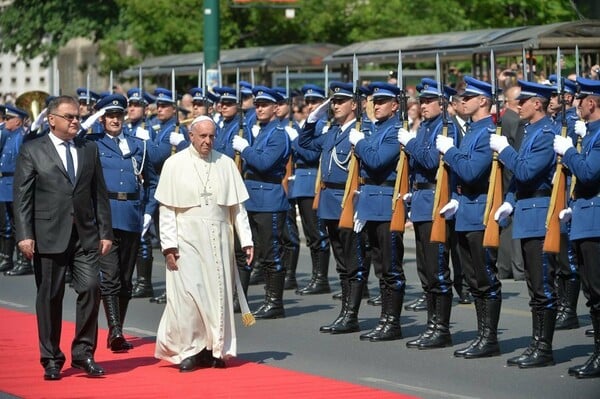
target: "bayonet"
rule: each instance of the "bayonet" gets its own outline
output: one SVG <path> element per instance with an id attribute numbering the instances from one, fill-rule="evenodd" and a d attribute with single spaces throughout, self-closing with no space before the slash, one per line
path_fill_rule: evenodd
<path id="1" fill-rule="evenodd" d="M 113 92 L 113 85 L 114 87 L 113 78 L 113 72 L 111 69 L 109 77 L 109 92 L 112 96 Z"/>
<path id="2" fill-rule="evenodd" d="M 528 81 L 528 74 L 526 56 L 526 52 L 525 48 L 522 48 L 522 63 L 523 79 L 524 81 Z"/>
<path id="3" fill-rule="evenodd" d="M 329 81 L 328 70 L 328 66 L 329 65 L 325 64 L 324 73 L 324 77 L 325 81 L 324 82 L 324 88 L 326 93 L 330 92 L 329 91 Z M 327 95 L 326 97 L 328 97 Z"/>
<path id="4" fill-rule="evenodd" d="M 255 79 L 254 70 L 252 67 L 250 70 L 250 76 L 251 82 L 250 82 L 253 88 L 255 85 Z"/>
<path id="5" fill-rule="evenodd" d="M 577 77 L 581 76 L 580 75 L 580 58 L 578 45 L 576 45 L 575 50 L 575 72 Z"/>

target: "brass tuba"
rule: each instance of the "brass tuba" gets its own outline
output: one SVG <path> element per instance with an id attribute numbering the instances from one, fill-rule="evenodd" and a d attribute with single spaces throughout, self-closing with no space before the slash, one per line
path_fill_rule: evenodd
<path id="1" fill-rule="evenodd" d="M 36 119 L 42 109 L 44 108 L 46 99 L 48 98 L 49 94 L 43 91 L 28 91 L 18 96 L 15 101 L 15 105 L 20 108 L 26 111 L 29 115 L 30 120 L 32 121 Z"/>

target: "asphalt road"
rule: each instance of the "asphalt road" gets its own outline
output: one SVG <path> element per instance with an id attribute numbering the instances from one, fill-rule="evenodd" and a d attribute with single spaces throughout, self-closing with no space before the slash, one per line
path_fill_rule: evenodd
<path id="1" fill-rule="evenodd" d="M 600 379 L 578 380 L 567 375 L 567 368 L 585 362 L 592 350 L 592 338 L 584 337 L 584 330 L 591 326 L 584 298 L 580 297 L 578 310 L 581 328 L 573 330 L 555 332 L 554 344 L 555 366 L 528 370 L 506 367 L 506 360 L 510 357 L 520 354 L 530 341 L 531 325 L 527 289 L 524 282 L 503 280 L 503 306 L 501 315 L 499 336 L 502 353 L 499 357 L 468 360 L 453 357 L 453 351 L 469 342 L 475 337 L 476 319 L 473 305 L 453 305 L 451 323 L 454 347 L 427 351 L 405 348 L 405 342 L 417 336 L 424 328 L 425 314 L 403 311 L 401 318 L 404 338 L 397 341 L 374 343 L 359 341 L 359 334 L 333 335 L 319 333 L 319 326 L 330 323 L 338 314 L 340 302 L 332 300 L 331 295 L 299 296 L 292 291 L 285 291 L 284 300 L 287 318 L 283 319 L 259 321 L 251 328 L 244 328 L 238 318 L 238 356 L 246 360 L 328 377 L 429 399 L 452 398 L 488 398 L 492 399 L 539 398 L 600 399 Z M 35 288 L 33 276 L 13 277 L 0 276 L 0 306 L 26 312 L 34 312 Z M 130 305 L 125 327 L 127 334 L 154 337 L 164 305 L 150 304 L 147 299 L 134 299 Z M 421 294 L 416 271 L 412 231 L 407 231 L 405 264 L 408 286 L 405 302 L 409 301 Z M 380 309 L 367 305 L 365 300 L 360 311 L 360 322 L 363 332 L 376 325 Z M 310 275 L 310 259 L 308 251 L 303 246 L 298 267 L 299 284 L 306 284 Z M 155 289 L 159 294 L 164 288 L 164 273 L 162 257 L 156 250 L 153 280 Z M 68 289 L 64 303 L 64 317 L 73 321 L 75 296 L 73 289 Z M 249 301 L 251 309 L 258 307 L 264 295 L 263 286 L 250 286 Z M 330 279 L 334 291 L 339 288 L 332 261 Z M 376 283 L 373 275 L 369 284 L 372 293 L 376 292 Z M 100 327 L 106 328 L 105 313 L 101 310 Z"/>

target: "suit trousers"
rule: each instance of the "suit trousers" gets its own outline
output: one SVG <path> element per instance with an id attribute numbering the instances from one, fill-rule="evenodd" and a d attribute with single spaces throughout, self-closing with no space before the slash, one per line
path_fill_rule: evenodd
<path id="1" fill-rule="evenodd" d="M 105 255 L 100 257 L 99 261 L 100 265 L 100 288 L 102 296 L 117 296 L 125 298 L 131 298 L 132 290 L 132 276 L 134 271 L 140 244 L 140 233 L 126 231 L 118 229 L 113 229 L 114 238 L 112 246 L 109 252 Z"/>
<path id="2" fill-rule="evenodd" d="M 98 328 L 98 316 L 100 300 L 99 277 L 99 253 L 98 249 L 86 251 L 82 248 L 76 228 L 74 224 L 67 248 L 64 253 L 52 254 L 46 254 L 35 252 L 34 257 L 34 265 L 35 279 L 37 288 L 36 309 L 40 350 L 40 361 L 43 367 L 55 366 L 60 367 L 64 364 L 65 356 L 60 348 L 60 342 L 62 322 L 62 305 L 65 289 L 65 274 L 68 268 L 72 270 L 73 286 L 77 294 L 76 307 L 76 321 L 75 334 L 71 348 L 71 360 L 82 360 L 93 357 L 96 348 Z"/>

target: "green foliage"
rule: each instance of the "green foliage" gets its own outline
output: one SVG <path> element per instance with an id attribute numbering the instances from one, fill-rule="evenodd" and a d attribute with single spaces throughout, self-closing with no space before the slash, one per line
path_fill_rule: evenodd
<path id="1" fill-rule="evenodd" d="M 232 8 L 230 0 L 220 0 L 220 41 L 222 49 L 294 43 L 326 42 L 344 45 L 360 41 L 389 37 L 486 28 L 544 24 L 577 19 L 568 0 L 420 0 L 416 2 L 401 2 L 386 0 L 300 0 L 295 19 L 286 19 L 282 8 Z M 47 62 L 72 38 L 86 37 L 98 42 L 103 56 L 101 70 L 107 74 L 109 70 L 120 71 L 147 56 L 194 52 L 202 51 L 204 34 L 203 27 L 203 0 L 108 0 L 87 2 L 78 0 L 20 0 L 13 3 L 0 15 L 1 51 L 15 52 L 25 60 L 41 54 Z M 125 55 L 123 49 L 126 42 L 133 44 L 140 56 Z"/>

